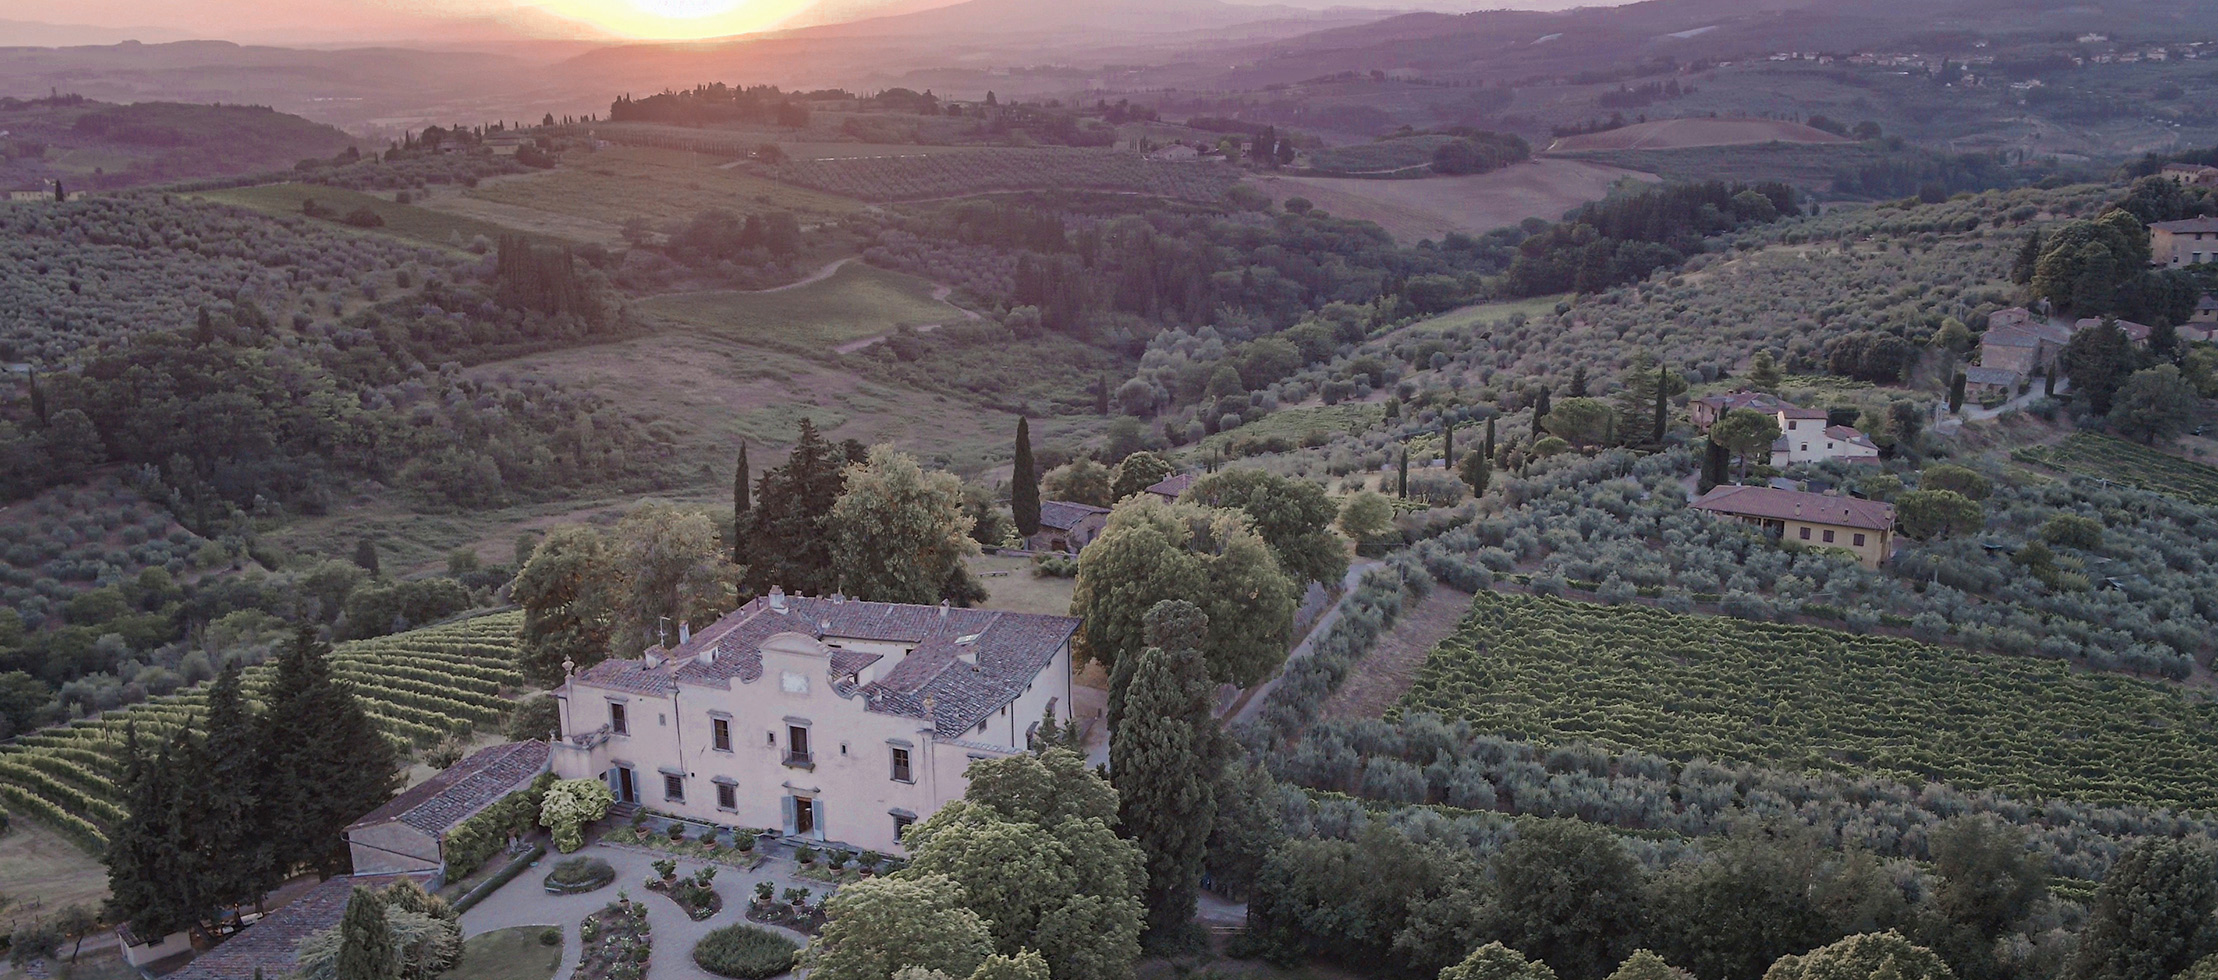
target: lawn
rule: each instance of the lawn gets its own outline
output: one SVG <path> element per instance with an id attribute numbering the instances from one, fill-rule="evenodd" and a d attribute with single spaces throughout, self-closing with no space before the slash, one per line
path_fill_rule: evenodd
<path id="1" fill-rule="evenodd" d="M 13 813 L 13 830 L 0 838 L 0 892 L 19 906 L 0 913 L 0 923 L 7 922 L 9 913 L 35 902 L 48 911 L 79 903 L 96 908 L 109 894 L 105 869 L 97 859 L 50 828 L 21 813 Z"/>
<path id="2" fill-rule="evenodd" d="M 726 165 L 730 159 L 712 155 L 645 147 L 619 147 L 591 153 L 570 153 L 556 170 L 493 180 L 462 193 L 459 208 L 474 200 L 620 227 L 628 218 L 641 217 L 656 225 L 689 220 L 712 207 L 739 213 L 775 209 L 795 212 L 806 219 L 848 215 L 864 206 L 859 201 L 772 181 Z"/>
<path id="3" fill-rule="evenodd" d="M 488 932 L 468 939 L 462 956 L 456 966 L 441 976 L 451 980 L 547 980 L 553 976 L 562 961 L 563 945 L 542 945 L 541 934 L 551 926 L 524 926 Z"/>
<path id="4" fill-rule="evenodd" d="M 470 217 L 396 203 L 388 199 L 338 188 L 295 183 L 207 191 L 199 195 L 208 200 L 235 205 L 277 216 L 298 216 L 304 200 L 311 199 L 341 216 L 366 207 L 385 221 L 383 227 L 368 230 L 441 246 L 460 248 L 481 235 L 492 241 L 517 229 Z M 326 222 L 332 227 L 345 230 L 353 227 L 335 220 Z"/>
<path id="5" fill-rule="evenodd" d="M 1385 410 L 1381 404 L 1352 402 L 1333 405 L 1309 405 L 1282 409 L 1251 423 L 1211 435 L 1178 454 L 1184 460 L 1197 460 L 1215 453 L 1223 454 L 1236 444 L 1268 443 L 1274 440 L 1282 440 L 1292 445 L 1319 441 L 1319 436 L 1337 432 L 1361 432 L 1379 424 Z"/>
<path id="6" fill-rule="evenodd" d="M 1076 580 L 1034 575 L 1034 561 L 1023 557 L 980 556 L 970 559 L 970 567 L 988 591 L 989 597 L 982 608 L 1014 612 L 1053 615 L 1069 615 Z"/>
<path id="7" fill-rule="evenodd" d="M 827 347 L 889 333 L 897 327 L 947 323 L 966 318 L 962 310 L 934 297 L 934 286 L 925 280 L 852 262 L 829 278 L 795 288 L 771 292 L 708 291 L 658 296 L 640 302 L 635 309 L 682 327 L 696 328 L 739 340 Z"/>

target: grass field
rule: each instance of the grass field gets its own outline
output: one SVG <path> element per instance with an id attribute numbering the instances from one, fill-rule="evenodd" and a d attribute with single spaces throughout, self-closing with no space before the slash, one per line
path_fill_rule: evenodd
<path id="1" fill-rule="evenodd" d="M 2020 462 L 2037 464 L 2083 476 L 2105 479 L 2205 506 L 2218 506 L 2218 467 L 2193 462 L 2127 441 L 2091 433 L 2075 433 L 2058 445 L 2035 446 L 2017 451 L 2012 457 Z"/>
<path id="2" fill-rule="evenodd" d="M 970 559 L 969 565 L 991 596 L 981 607 L 989 609 L 1060 616 L 1069 615 L 1076 580 L 1034 575 L 1034 561 L 1023 557 L 980 556 Z M 1007 574 L 994 576 L 995 571 Z"/>
<path id="3" fill-rule="evenodd" d="M 1350 172 L 1387 171 L 1429 165 L 1437 148 L 1454 141 L 1455 137 L 1439 135 L 1423 135 L 1316 149 L 1308 154 L 1308 165 L 1316 169 Z"/>
<path id="4" fill-rule="evenodd" d="M 312 199 L 341 216 L 366 207 L 384 220 L 382 228 L 357 229 L 333 219 L 324 222 L 332 228 L 393 235 L 434 245 L 459 248 L 481 235 L 492 241 L 516 229 L 470 217 L 402 204 L 380 197 L 332 187 L 294 183 L 205 191 L 198 196 L 274 215 L 299 216 L 303 200 Z"/>
<path id="5" fill-rule="evenodd" d="M 656 224 L 688 220 L 711 208 L 720 208 L 738 213 L 771 209 L 791 211 L 808 220 L 849 214 L 864 206 L 859 201 L 768 180 L 727 164 L 731 160 L 713 155 L 648 147 L 617 147 L 596 152 L 568 154 L 558 169 L 487 181 L 454 197 L 436 197 L 426 206 L 459 214 L 498 215 L 503 222 L 553 231 L 573 221 L 591 222 L 592 227 L 614 229 L 636 216 Z M 500 208 L 472 211 L 480 203 Z"/>
<path id="6" fill-rule="evenodd" d="M 1328 177 L 1266 176 L 1249 180 L 1279 203 L 1299 195 L 1334 216 L 1374 221 L 1405 244 L 1424 239 L 1438 240 L 1450 232 L 1480 233 L 1535 217 L 1553 221 L 1578 205 L 1605 197 L 1621 180 L 1653 181 L 1653 175 L 1580 160 L 1536 159 L 1486 174 L 1399 180 Z"/>
<path id="7" fill-rule="evenodd" d="M 659 296 L 637 303 L 636 310 L 680 326 L 706 331 L 744 341 L 795 344 L 824 347 L 886 334 L 898 327 L 945 323 L 965 318 L 962 310 L 934 297 L 934 287 L 926 280 L 851 262 L 824 280 L 774 292 L 707 291 Z"/>
<path id="8" fill-rule="evenodd" d="M 0 910 L 0 923 L 5 923 L 12 913 L 29 912 L 32 905 L 49 912 L 76 903 L 97 907 L 109 894 L 105 868 L 99 860 L 48 827 L 17 812 L 12 831 L 0 838 L 0 893 L 15 904 Z"/>
<path id="9" fill-rule="evenodd" d="M 443 975 L 448 980 L 549 980 L 561 964 L 563 945 L 542 945 L 540 938 L 547 926 L 526 926 L 493 931 L 468 938 L 462 956 L 455 966 Z"/>
<path id="10" fill-rule="evenodd" d="M 1853 142 L 1847 138 L 1794 122 L 1765 119 L 1682 118 L 1638 123 L 1606 131 L 1559 138 L 1549 148 L 1550 153 L 1589 150 L 1677 149 L 1771 143 L 1836 144 Z"/>
<path id="11" fill-rule="evenodd" d="M 1862 636 L 1834 630 L 1665 613 L 1642 605 L 1612 606 L 1489 592 L 1478 595 L 1460 631 L 1431 654 L 1399 708 L 1470 721 L 1476 730 L 1549 743 L 1581 741 L 1666 755 L 1878 775 L 1915 784 L 1930 781 L 2001 791 L 2028 801 L 2055 798 L 2105 805 L 2207 809 L 2218 803 L 2218 707 L 2172 687 L 2080 672 L 2055 661 L 1973 654 L 1895 638 Z"/>
<path id="12" fill-rule="evenodd" d="M 1179 454 L 1189 460 L 1204 458 L 1214 452 L 1222 453 L 1234 443 L 1275 439 L 1285 439 L 1296 443 L 1320 433 L 1359 432 L 1374 426 L 1382 419 L 1384 410 L 1381 405 L 1369 403 L 1344 403 L 1335 405 L 1308 405 L 1282 409 L 1254 422 L 1211 435 Z"/>

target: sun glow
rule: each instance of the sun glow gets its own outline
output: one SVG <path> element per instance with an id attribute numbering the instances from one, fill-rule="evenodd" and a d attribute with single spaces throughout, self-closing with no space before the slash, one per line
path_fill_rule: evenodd
<path id="1" fill-rule="evenodd" d="M 687 40 L 726 36 L 771 28 L 809 6 L 809 0 L 540 0 L 538 5 L 556 15 L 590 24 L 601 29 L 639 39 Z"/>

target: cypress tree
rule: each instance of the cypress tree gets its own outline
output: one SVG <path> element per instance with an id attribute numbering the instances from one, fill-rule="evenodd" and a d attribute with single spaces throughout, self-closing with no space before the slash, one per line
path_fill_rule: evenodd
<path id="1" fill-rule="evenodd" d="M 1145 618 L 1150 646 L 1135 661 L 1122 724 L 1114 733 L 1110 759 L 1118 792 L 1121 831 L 1140 845 L 1146 864 L 1147 937 L 1153 941 L 1178 940 L 1192 925 L 1208 838 L 1215 822 L 1214 774 L 1222 768 L 1221 736 L 1210 706 L 1212 683 L 1193 638 L 1206 634 L 1207 618 L 1193 603 L 1168 599 L 1151 608 Z"/>
<path id="2" fill-rule="evenodd" d="M 797 594 L 827 594 L 833 590 L 829 537 L 823 533 L 823 518 L 845 487 L 845 450 L 824 440 L 810 419 L 804 417 L 799 424 L 800 434 L 786 462 L 765 472 L 758 481 L 752 514 L 751 558 L 742 583 L 748 592 L 763 594 L 775 586 Z"/>
<path id="3" fill-rule="evenodd" d="M 353 891 L 340 924 L 341 943 L 335 966 L 336 980 L 398 980 L 399 966 L 394 938 L 383 901 L 370 888 L 356 887 Z"/>
<path id="4" fill-rule="evenodd" d="M 1568 393 L 1572 397 L 1585 397 L 1587 393 L 1587 367 L 1582 364 L 1575 366 Z"/>
<path id="5" fill-rule="evenodd" d="M 751 506 L 749 495 L 750 475 L 746 443 L 743 439 L 739 449 L 735 470 L 734 486 L 733 545 L 732 562 L 736 565 L 746 565 L 744 544 L 747 539 Z"/>
<path id="6" fill-rule="evenodd" d="M 394 749 L 371 720 L 350 686 L 332 676 L 328 645 L 318 640 L 312 627 L 303 627 L 277 660 L 274 678 L 265 695 L 268 705 L 261 727 L 269 762 L 265 796 L 270 812 L 284 814 L 289 832 L 274 840 L 273 864 L 285 870 L 305 866 L 325 878 L 346 872 L 351 864 L 343 833 L 348 824 L 392 798 L 398 760 Z"/>
<path id="7" fill-rule="evenodd" d="M 37 373 L 34 369 L 29 375 L 28 382 L 29 388 L 28 395 L 33 415 L 42 428 L 48 423 L 48 410 L 44 393 L 39 383 Z"/>
<path id="8" fill-rule="evenodd" d="M 207 733 L 203 748 L 207 767 L 206 804 L 196 821 L 200 838 L 211 855 L 218 857 L 208 869 L 210 891 L 219 905 L 257 903 L 283 880 L 280 870 L 273 865 L 274 836 L 268 832 L 279 823 L 279 816 L 263 807 L 259 789 L 265 780 L 262 731 L 243 693 L 240 668 L 235 661 L 227 664 L 209 689 Z"/>
<path id="9" fill-rule="evenodd" d="M 365 537 L 358 540 L 353 557 L 354 563 L 374 577 L 380 576 L 378 549 L 372 539 Z"/>
<path id="10" fill-rule="evenodd" d="M 1546 435 L 1542 423 L 1551 410 L 1549 389 L 1541 388 L 1534 403 L 1532 425 L 1532 438 L 1536 441 Z"/>
<path id="11" fill-rule="evenodd" d="M 1659 363 L 1651 441 L 1659 445 L 1663 442 L 1666 434 L 1668 395 L 1668 377 L 1666 367 Z"/>
<path id="12" fill-rule="evenodd" d="M 1407 498 L 1409 466 L 1408 450 L 1405 445 L 1401 453 L 1398 466 L 1397 497 Z"/>
<path id="13" fill-rule="evenodd" d="M 1445 467 L 1453 471 L 1454 465 L 1454 445 L 1453 436 L 1454 426 L 1452 422 L 1443 425 L 1443 458 Z"/>
<path id="14" fill-rule="evenodd" d="M 1491 460 L 1496 458 L 1496 416 L 1491 415 L 1487 418 L 1484 441 L 1484 454 Z"/>
<path id="15" fill-rule="evenodd" d="M 1028 538 L 1040 531 L 1040 512 L 1039 481 L 1030 444 L 1028 419 L 1020 417 L 1016 435 L 1010 496 L 1013 520 L 1020 535 Z"/>
<path id="16" fill-rule="evenodd" d="M 1967 383 L 1968 379 L 1966 373 L 1959 371 L 1954 374 L 1950 385 L 1948 397 L 1948 407 L 1950 412 L 1960 412 L 1965 400 Z"/>
<path id="17" fill-rule="evenodd" d="M 112 912 L 143 936 L 163 936 L 175 931 L 183 924 L 165 902 L 161 887 L 170 870 L 179 836 L 167 823 L 172 812 L 167 799 L 168 786 L 160 759 L 149 759 L 132 723 L 126 724 L 123 752 L 124 769 L 116 787 L 128 816 L 111 830 L 103 858 L 107 868 Z"/>

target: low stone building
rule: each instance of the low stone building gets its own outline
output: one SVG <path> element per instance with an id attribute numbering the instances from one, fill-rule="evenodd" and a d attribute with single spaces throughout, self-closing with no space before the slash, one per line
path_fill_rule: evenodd
<path id="1" fill-rule="evenodd" d="M 447 865 L 445 837 L 460 824 L 513 793 L 526 790 L 549 766 L 549 747 L 547 742 L 534 740 L 484 748 L 395 797 L 385 805 L 352 823 L 346 832 L 356 874 L 418 873 L 443 879 Z"/>
<path id="2" fill-rule="evenodd" d="M 2025 381 L 2025 376 L 2004 368 L 1983 366 L 1973 366 L 1965 369 L 1966 387 L 1965 396 L 1967 400 L 1977 403 L 2006 400 L 2015 394 L 2020 384 Z"/>
<path id="3" fill-rule="evenodd" d="M 1781 467 L 1796 463 L 1814 463 L 1832 461 L 1855 463 L 1877 463 L 1881 455 L 1876 443 L 1861 431 L 1849 426 L 1824 426 L 1821 418 L 1815 431 L 1792 430 L 1785 432 L 1773 446 L 1772 466 Z"/>
<path id="4" fill-rule="evenodd" d="M 2200 217 L 2175 221 L 2159 222 L 2150 225 L 2152 261 L 2156 266 L 2179 267 L 2218 262 L 2218 217 Z"/>
<path id="5" fill-rule="evenodd" d="M 1171 476 L 1146 488 L 1145 492 L 1161 498 L 1167 502 L 1174 502 L 1200 477 L 1198 473 L 1188 472 Z"/>
<path id="6" fill-rule="evenodd" d="M 276 909 L 174 973 L 168 974 L 166 980 L 274 980 L 292 975 L 297 965 L 297 947 L 301 940 L 339 925 L 355 888 L 384 889 L 408 877 L 430 887 L 430 875 L 373 874 L 332 877 Z"/>
<path id="7" fill-rule="evenodd" d="M 1034 551 L 1077 553 L 1099 535 L 1105 526 L 1110 509 L 1087 504 L 1065 501 L 1043 501 L 1040 506 L 1040 530 L 1026 540 L 1028 549 Z"/>

